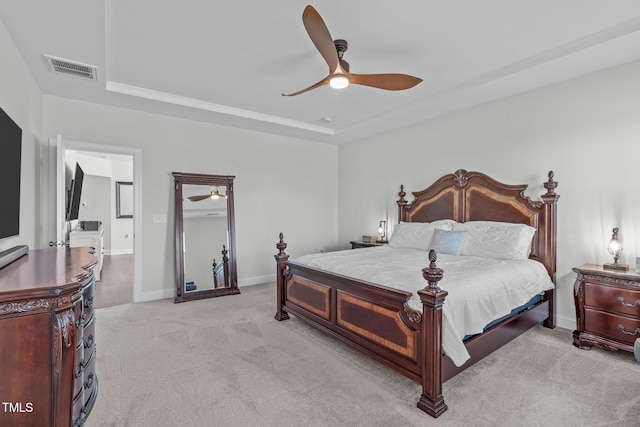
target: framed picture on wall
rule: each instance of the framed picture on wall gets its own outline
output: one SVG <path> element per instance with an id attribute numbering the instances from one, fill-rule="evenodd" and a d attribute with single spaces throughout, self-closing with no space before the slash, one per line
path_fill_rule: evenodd
<path id="1" fill-rule="evenodd" d="M 116 218 L 133 218 L 133 183 L 129 182 L 117 181 L 116 184 Z"/>

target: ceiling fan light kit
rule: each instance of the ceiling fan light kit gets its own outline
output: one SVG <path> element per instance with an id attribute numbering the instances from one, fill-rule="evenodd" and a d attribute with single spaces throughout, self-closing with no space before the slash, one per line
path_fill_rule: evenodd
<path id="1" fill-rule="evenodd" d="M 285 96 L 295 96 L 327 84 L 336 89 L 342 89 L 352 84 L 357 84 L 387 90 L 397 91 L 411 88 L 422 82 L 422 79 L 413 76 L 402 74 L 355 74 L 349 72 L 349 64 L 343 59 L 343 55 L 347 51 L 348 45 L 346 40 L 340 39 L 333 40 L 322 18 L 312 6 L 308 5 L 304 10 L 302 17 L 306 31 L 319 52 L 329 67 L 329 76 L 303 90 L 288 94 L 281 94 Z"/>
<path id="2" fill-rule="evenodd" d="M 329 83 L 332 88 L 337 89 L 341 89 L 346 88 L 349 84 L 349 78 L 342 74 L 336 74 L 331 78 Z"/>

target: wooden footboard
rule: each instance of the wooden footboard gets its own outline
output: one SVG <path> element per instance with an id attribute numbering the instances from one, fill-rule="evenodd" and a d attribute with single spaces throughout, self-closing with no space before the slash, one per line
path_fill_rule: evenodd
<path id="1" fill-rule="evenodd" d="M 431 285 L 419 292 L 424 304 L 423 312 L 410 308 L 407 303 L 412 293 L 389 288 L 312 268 L 290 261 L 284 250 L 286 246 L 281 233 L 278 247 L 280 251 L 276 258 L 278 265 L 278 309 L 275 317 L 278 321 L 288 319 L 290 313 L 320 328 L 378 361 L 423 385 L 423 394 L 417 406 L 436 417 L 446 409 L 442 395 L 442 379 L 441 375 L 442 351 L 441 337 L 442 321 L 441 307 L 447 293 L 437 288 L 437 281 L 441 279 L 443 272 L 435 267 L 435 251 L 429 256 L 433 258 L 431 267 L 423 269 L 426 278 Z"/>

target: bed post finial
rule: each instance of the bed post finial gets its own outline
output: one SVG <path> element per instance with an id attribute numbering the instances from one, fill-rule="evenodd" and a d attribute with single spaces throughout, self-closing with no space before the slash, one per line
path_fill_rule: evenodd
<path id="1" fill-rule="evenodd" d="M 404 190 L 404 185 L 402 184 L 401 183 L 400 190 L 398 193 L 399 198 L 398 203 L 406 203 L 406 201 L 403 197 L 407 194 L 406 193 Z"/>
<path id="2" fill-rule="evenodd" d="M 285 272 L 287 269 L 286 263 L 290 257 L 284 251 L 287 246 L 283 239 L 283 234 L 282 231 L 279 235 L 279 242 L 275 245 L 279 252 L 273 257 L 276 259 L 277 267 L 276 273 L 277 295 L 277 311 L 274 318 L 279 321 L 289 319 L 288 313 L 284 310 L 285 298 Z"/>
<path id="3" fill-rule="evenodd" d="M 429 260 L 430 262 L 429 267 L 422 269 L 423 277 L 428 281 L 429 285 L 427 289 L 433 292 L 439 292 L 442 290 L 438 287 L 438 283 L 443 277 L 443 270 L 436 266 L 437 255 L 435 250 L 431 249 L 429 252 Z"/>
<path id="4" fill-rule="evenodd" d="M 404 185 L 400 185 L 400 190 L 398 193 L 399 198 L 396 202 L 398 206 L 398 222 L 404 221 L 405 220 L 405 216 L 406 208 L 408 204 L 407 200 L 404 197 L 406 196 L 406 192 L 404 190 Z"/>
<path id="5" fill-rule="evenodd" d="M 545 201 L 544 197 L 547 196 L 548 198 L 552 198 L 552 202 L 556 200 L 558 196 L 555 193 L 555 188 L 557 188 L 558 184 L 559 183 L 553 180 L 554 176 L 554 172 L 549 170 L 548 175 L 548 179 L 543 185 L 547 190 L 546 194 L 542 196 Z"/>
<path id="6" fill-rule="evenodd" d="M 423 325 L 422 336 L 424 352 L 422 364 L 423 368 L 422 385 L 422 393 L 416 407 L 436 418 L 447 410 L 442 393 L 442 329 L 443 325 L 442 308 L 447 292 L 440 289 L 437 284 L 443 277 L 443 270 L 436 266 L 437 254 L 432 248 L 429 252 L 430 266 L 423 269 L 423 277 L 429 282 L 429 286 L 418 291 L 423 307 Z"/>
<path id="7" fill-rule="evenodd" d="M 276 247 L 279 251 L 279 253 L 275 256 L 277 261 L 278 260 L 282 260 L 280 259 L 288 260 L 289 256 L 283 251 L 286 249 L 287 245 L 284 241 L 283 238 L 283 234 L 281 231 L 279 234 L 279 241 L 276 245 Z"/>

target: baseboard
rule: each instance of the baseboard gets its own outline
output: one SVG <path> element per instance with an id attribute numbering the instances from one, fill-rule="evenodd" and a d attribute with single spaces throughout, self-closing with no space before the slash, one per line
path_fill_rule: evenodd
<path id="1" fill-rule="evenodd" d="M 163 299 L 171 298 L 171 299 L 175 298 L 176 294 L 176 289 L 172 289 L 170 290 L 164 290 L 160 291 L 150 292 L 143 293 L 139 302 L 145 302 Z"/>
<path id="2" fill-rule="evenodd" d="M 248 286 L 253 285 L 271 282 L 275 282 L 276 280 L 275 274 L 270 274 L 268 275 L 258 276 L 240 279 L 238 281 L 238 287 Z"/>
<path id="3" fill-rule="evenodd" d="M 134 254 L 133 249 L 119 249 L 115 250 L 104 250 L 104 255 L 117 255 Z"/>
<path id="4" fill-rule="evenodd" d="M 145 302 L 163 299 L 175 298 L 176 294 L 175 288 L 170 290 L 164 290 L 160 291 L 150 292 L 143 293 L 140 300 L 135 302 Z M 240 279 L 238 282 L 238 286 L 241 287 L 255 285 L 264 283 L 275 282 L 275 274 L 269 274 L 271 275 L 257 276 L 248 278 Z"/>
<path id="5" fill-rule="evenodd" d="M 572 330 L 576 329 L 576 320 L 577 319 L 568 317 L 556 315 L 556 324 L 557 326 L 565 329 Z"/>

